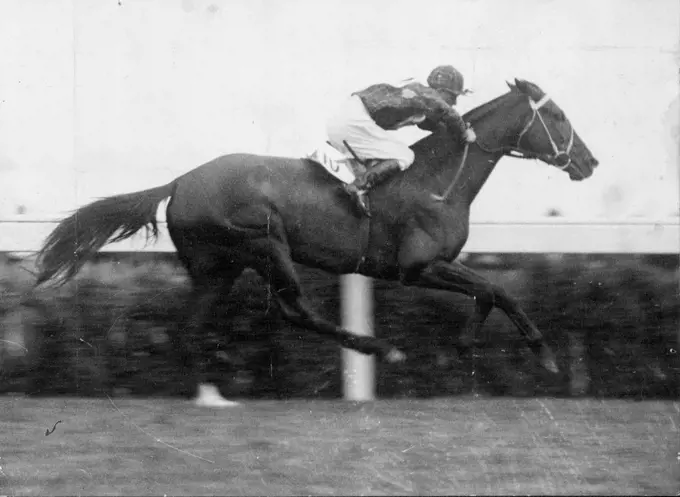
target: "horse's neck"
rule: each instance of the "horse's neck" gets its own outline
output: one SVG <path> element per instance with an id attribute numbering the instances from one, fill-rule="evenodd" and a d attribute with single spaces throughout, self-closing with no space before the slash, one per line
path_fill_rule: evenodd
<path id="1" fill-rule="evenodd" d="M 499 152 L 486 152 L 477 144 L 469 144 L 467 157 L 463 164 L 463 148 L 454 144 L 449 133 L 441 127 L 430 135 L 419 141 L 414 147 L 417 159 L 409 176 L 409 180 L 439 195 L 445 191 L 455 182 L 447 198 L 447 203 L 452 204 L 464 202 L 469 206 L 474 200 L 503 155 Z M 470 122 L 476 131 L 478 143 L 499 150 L 512 133 L 512 129 L 505 129 L 498 137 L 498 118 L 507 114 L 513 102 L 507 99 L 513 92 L 509 92 L 466 113 L 463 118 L 466 122 Z M 459 173 L 462 164 L 464 170 Z"/>
<path id="2" fill-rule="evenodd" d="M 502 156 L 500 153 L 493 154 L 482 150 L 475 144 L 469 144 L 468 153 L 463 164 L 464 151 L 463 147 L 455 147 L 451 146 L 444 148 L 437 147 L 437 143 L 451 138 L 444 136 L 431 136 L 426 138 L 416 152 L 420 156 L 422 171 L 413 171 L 419 175 L 420 182 L 432 193 L 440 195 L 455 181 L 452 191 L 446 200 L 447 203 L 452 204 L 463 202 L 470 206 L 488 179 L 494 168 Z M 422 151 L 428 149 L 437 151 L 437 156 L 432 158 Z"/>
<path id="3" fill-rule="evenodd" d="M 493 154 L 481 150 L 478 146 L 471 144 L 469 148 L 469 152 L 462 176 L 463 180 L 465 186 L 461 188 L 460 196 L 464 199 L 469 206 L 475 199 L 493 171 L 502 156 L 500 153 Z"/>

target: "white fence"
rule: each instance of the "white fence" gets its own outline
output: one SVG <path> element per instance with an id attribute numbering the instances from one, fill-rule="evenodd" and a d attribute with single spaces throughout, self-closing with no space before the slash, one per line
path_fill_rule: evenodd
<path id="1" fill-rule="evenodd" d="M 540 220 L 517 222 L 479 222 L 471 224 L 469 239 L 465 247 L 466 253 L 631 253 L 654 254 L 680 254 L 680 222 L 679 218 L 656 221 L 645 220 L 617 222 L 595 221 L 569 221 L 558 218 L 545 218 Z M 369 335 L 373 334 L 371 280 L 360 275 L 345 275 L 341 280 L 343 325 L 356 332 Z M 32 252 L 38 249 L 48 234 L 57 225 L 55 220 L 35 220 L 15 218 L 0 221 L 0 252 Z M 349 400 L 369 400 L 374 398 L 374 362 L 372 358 L 349 350 L 343 350 L 345 398 Z M 164 223 L 159 223 L 160 235 L 158 242 L 146 244 L 143 231 L 128 240 L 106 246 L 103 250 L 110 252 L 175 252 Z"/>
<path id="2" fill-rule="evenodd" d="M 600 221 L 571 221 L 558 218 L 545 218 L 519 222 L 475 222 L 471 224 L 469 239 L 465 247 L 465 252 L 472 253 L 645 253 L 649 254 L 678 253 L 680 245 L 680 224 L 678 218 L 655 221 L 645 220 L 636 220 L 616 222 Z M 17 218 L 0 219 L 0 252 L 30 252 L 36 250 L 56 225 L 57 220 L 38 220 Z M 167 231 L 165 223 L 161 221 L 159 225 L 160 235 L 158 242 L 145 245 L 144 230 L 127 240 L 108 245 L 102 250 L 109 252 L 175 252 Z"/>

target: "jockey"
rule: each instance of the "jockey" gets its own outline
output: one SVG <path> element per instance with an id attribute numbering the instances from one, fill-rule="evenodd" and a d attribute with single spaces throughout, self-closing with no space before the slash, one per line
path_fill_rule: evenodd
<path id="1" fill-rule="evenodd" d="M 464 90 L 464 79 L 461 73 L 449 64 L 434 68 L 427 79 L 428 87 L 410 78 L 395 85 L 384 83 L 375 84 L 352 94 L 341 109 L 328 120 L 326 129 L 330 144 L 343 153 L 351 153 L 361 160 L 380 161 L 350 185 L 342 184 L 365 215 L 370 216 L 363 197 L 372 188 L 396 172 L 406 170 L 414 162 L 414 154 L 410 147 L 397 138 L 391 131 L 410 125 L 416 125 L 425 131 L 432 131 L 442 122 L 460 143 L 475 141 L 476 137 L 472 129 L 467 128 L 460 115 L 453 107 L 457 102 L 458 96 L 467 94 L 470 90 Z"/>

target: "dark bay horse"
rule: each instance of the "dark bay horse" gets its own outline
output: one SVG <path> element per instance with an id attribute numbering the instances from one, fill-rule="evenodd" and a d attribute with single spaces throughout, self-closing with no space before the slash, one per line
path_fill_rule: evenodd
<path id="1" fill-rule="evenodd" d="M 404 361 L 404 355 L 385 339 L 357 335 L 322 318 L 309 305 L 303 295 L 294 262 L 337 274 L 358 273 L 374 278 L 397 280 L 403 284 L 462 293 L 475 298 L 475 308 L 458 341 L 463 350 L 477 343 L 476 335 L 494 306 L 502 310 L 520 330 L 541 365 L 552 373 L 558 372 L 554 356 L 536 326 L 503 289 L 455 261 L 468 239 L 470 206 L 501 157 L 508 155 L 538 160 L 564 170 L 573 181 L 590 177 L 598 163 L 575 131 L 562 110 L 535 83 L 516 79 L 508 92 L 468 112 L 463 118 L 475 128 L 478 142 L 462 148 L 455 144 L 446 128 L 431 124 L 432 133 L 413 145 L 416 159 L 410 168 L 374 189 L 370 195 L 372 218 L 358 217 L 352 210 L 352 204 L 333 177 L 318 165 L 306 159 L 239 154 L 224 155 L 200 166 L 165 185 L 143 191 L 108 197 L 88 204 L 62 221 L 47 239 L 37 258 L 39 273 L 36 286 L 53 279 L 63 282 L 74 276 L 91 255 L 110 242 L 128 238 L 145 226 L 157 235 L 156 212 L 160 203 L 168 198 L 167 229 L 193 284 L 194 310 L 189 322 L 194 332 L 201 329 L 219 297 L 226 295 L 245 268 L 253 268 L 268 282 L 286 320 L 334 340 L 342 346 L 392 362 Z M 207 383 L 207 369 L 187 344 L 182 344 L 193 376 L 199 386 Z M 215 399 L 214 405 L 225 405 L 226 401 Z"/>

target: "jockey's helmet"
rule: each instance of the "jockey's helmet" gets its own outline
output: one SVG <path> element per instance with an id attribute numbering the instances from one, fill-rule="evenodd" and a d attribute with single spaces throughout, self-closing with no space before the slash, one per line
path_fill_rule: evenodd
<path id="1" fill-rule="evenodd" d="M 445 91 L 456 96 L 464 95 L 470 92 L 470 90 L 464 89 L 464 76 L 456 69 L 450 65 L 442 65 L 433 69 L 427 79 L 427 82 L 430 87 L 439 91 Z"/>

